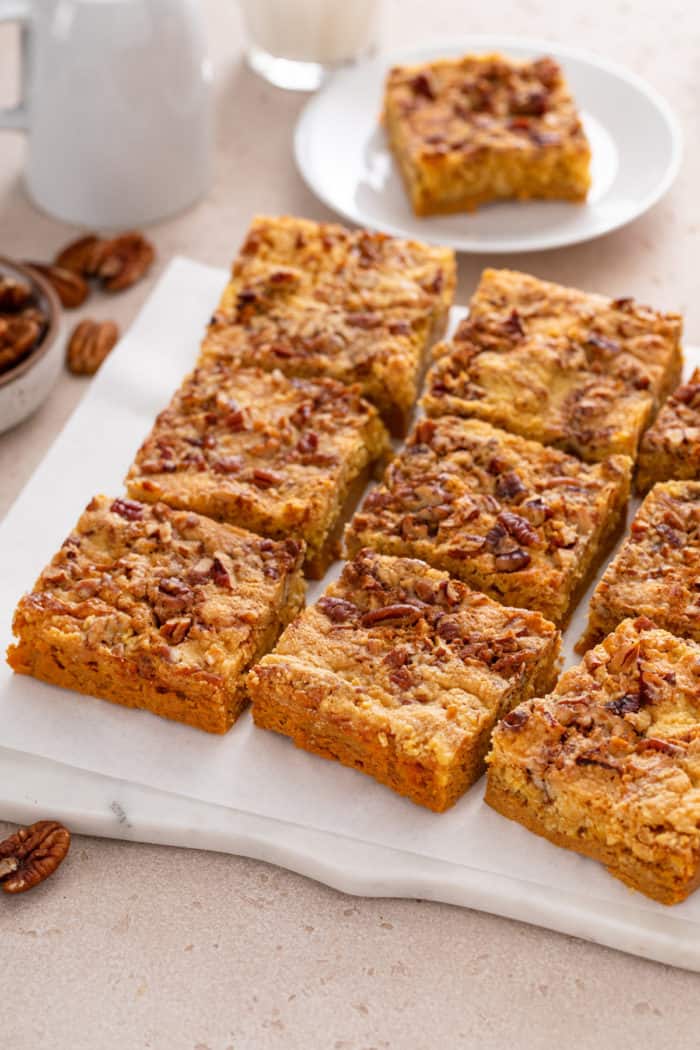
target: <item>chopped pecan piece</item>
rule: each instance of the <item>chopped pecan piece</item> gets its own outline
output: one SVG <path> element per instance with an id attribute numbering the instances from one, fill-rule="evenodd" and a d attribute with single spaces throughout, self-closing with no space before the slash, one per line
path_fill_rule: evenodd
<path id="1" fill-rule="evenodd" d="M 343 599 L 324 596 L 319 599 L 316 607 L 327 616 L 332 621 L 336 623 L 343 623 L 357 616 L 359 611 L 356 605 Z"/>
<path id="2" fill-rule="evenodd" d="M 214 560 L 210 557 L 204 557 L 197 562 L 190 571 L 189 578 L 192 582 L 203 582 L 210 577 L 214 566 Z"/>
<path id="3" fill-rule="evenodd" d="M 498 499 L 514 502 L 523 497 L 528 490 L 521 480 L 517 472 L 511 470 L 501 474 L 496 480 L 494 490 Z"/>
<path id="4" fill-rule="evenodd" d="M 346 314 L 345 321 L 349 326 L 367 330 L 373 329 L 381 326 L 382 322 L 382 317 L 380 314 L 371 312 L 356 312 Z"/>
<path id="5" fill-rule="evenodd" d="M 57 869 L 64 859 L 70 847 L 70 833 L 63 825 L 54 821 L 39 821 L 28 827 L 22 828 L 0 844 L 0 884 L 5 893 L 20 893 L 31 889 L 49 877 Z"/>
<path id="6" fill-rule="evenodd" d="M 421 72 L 411 80 L 411 86 L 415 95 L 434 101 L 436 97 L 435 87 L 431 79 L 428 74 Z"/>
<path id="7" fill-rule="evenodd" d="M 539 497 L 535 497 L 522 504 L 522 509 L 527 511 L 532 524 L 539 526 L 552 517 L 552 513 L 551 509 L 545 501 Z"/>
<path id="8" fill-rule="evenodd" d="M 133 521 L 142 520 L 144 509 L 142 504 L 125 498 L 117 498 L 112 503 L 110 507 L 111 511 L 119 515 L 127 520 Z"/>
<path id="9" fill-rule="evenodd" d="M 590 333 L 585 340 L 587 344 L 597 349 L 605 351 L 607 353 L 616 354 L 620 352 L 621 347 L 618 341 L 605 336 L 594 333 Z"/>
<path id="10" fill-rule="evenodd" d="M 185 640 L 192 626 L 192 618 L 188 616 L 184 617 L 175 617 L 167 620 L 160 628 L 160 632 L 170 644 L 176 645 Z"/>
<path id="11" fill-rule="evenodd" d="M 230 574 L 220 555 L 215 555 L 210 572 L 212 580 L 219 586 L 225 589 L 231 590 L 233 585 Z"/>
<path id="12" fill-rule="evenodd" d="M 641 752 L 651 750 L 664 753 L 670 756 L 678 756 L 684 754 L 685 748 L 679 743 L 677 744 L 664 739 L 652 737 L 648 737 L 641 740 L 637 745 L 637 751 Z"/>
<path id="13" fill-rule="evenodd" d="M 639 654 L 639 644 L 635 643 L 626 647 L 622 646 L 614 651 L 608 662 L 608 668 L 610 673 L 615 674 L 621 672 L 628 672 L 636 665 Z"/>
<path id="14" fill-rule="evenodd" d="M 512 309 L 507 319 L 503 323 L 503 327 L 509 334 L 521 337 L 525 336 L 525 332 L 520 315 L 516 309 Z"/>
<path id="15" fill-rule="evenodd" d="M 498 521 L 518 542 L 524 546 L 536 546 L 539 542 L 539 536 L 526 519 L 517 514 L 507 511 L 499 513 Z"/>
<path id="16" fill-rule="evenodd" d="M 303 454 L 313 453 L 318 449 L 319 441 L 318 435 L 312 431 L 308 431 L 301 436 L 297 444 L 298 451 Z"/>
<path id="17" fill-rule="evenodd" d="M 527 721 L 529 716 L 527 710 L 520 708 L 516 708 L 503 718 L 501 724 L 511 730 L 518 730 L 522 728 Z"/>
<path id="18" fill-rule="evenodd" d="M 641 700 L 639 695 L 627 693 L 607 703 L 604 707 L 619 716 L 623 716 L 628 713 L 635 713 L 639 711 L 641 706 Z"/>
<path id="19" fill-rule="evenodd" d="M 494 555 L 494 565 L 497 571 L 504 572 L 512 572 L 521 570 L 527 567 L 531 561 L 531 555 L 519 548 L 502 553 Z"/>
<path id="20" fill-rule="evenodd" d="M 547 91 L 541 89 L 516 93 L 511 102 L 511 111 L 516 114 L 536 116 L 543 116 L 546 112 L 548 108 L 549 98 Z"/>
<path id="21" fill-rule="evenodd" d="M 244 462 L 242 456 L 229 456 L 227 457 L 221 457 L 211 462 L 211 467 L 216 473 L 225 474 L 234 474 L 239 472 L 242 468 Z"/>
<path id="22" fill-rule="evenodd" d="M 437 428 L 434 420 L 430 419 L 422 419 L 416 426 L 414 432 L 414 439 L 417 444 L 429 444 L 434 436 Z"/>

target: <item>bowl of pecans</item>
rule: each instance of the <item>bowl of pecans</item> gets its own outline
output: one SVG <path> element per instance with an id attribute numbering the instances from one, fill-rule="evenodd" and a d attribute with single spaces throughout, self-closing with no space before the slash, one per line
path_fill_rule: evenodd
<path id="1" fill-rule="evenodd" d="M 0 256 L 0 433 L 17 424 L 37 409 L 45 399 L 56 380 L 62 365 L 62 352 L 57 338 L 61 311 L 60 303 L 53 288 L 47 280 L 31 269 Z"/>

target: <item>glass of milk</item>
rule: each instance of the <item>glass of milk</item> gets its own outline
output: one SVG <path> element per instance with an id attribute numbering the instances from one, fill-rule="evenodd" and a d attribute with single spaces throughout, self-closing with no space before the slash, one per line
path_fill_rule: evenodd
<path id="1" fill-rule="evenodd" d="M 375 48 L 378 38 L 381 0 L 239 0 L 248 36 L 247 58 L 251 68 L 276 86 L 294 90 L 314 90 L 320 85 L 326 73 L 366 55 Z"/>

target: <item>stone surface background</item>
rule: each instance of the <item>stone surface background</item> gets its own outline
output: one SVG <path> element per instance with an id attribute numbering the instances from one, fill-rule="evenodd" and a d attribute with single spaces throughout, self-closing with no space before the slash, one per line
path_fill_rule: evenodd
<path id="1" fill-rule="evenodd" d="M 697 1047 L 698 977 L 503 919 L 426 902 L 353 899 L 271 866 L 230 856 L 77 838 L 68 862 L 50 883 L 23 898 L 0 900 L 0 939 L 3 960 L 0 1023 L 4 1043 L 18 1050 L 84 1050 L 120 1048 L 203 1050 L 328 1047 L 332 1050 L 457 1047 L 531 1050 L 566 1045 L 584 1049 Z M 523 33 L 589 48 L 642 74 L 672 102 L 685 126 L 687 150 L 682 175 L 666 199 L 633 226 L 585 246 L 499 260 L 547 277 L 684 311 L 688 342 L 700 342 L 700 298 L 697 293 L 700 156 L 697 148 L 700 16 L 695 5 L 679 0 L 616 0 L 493 0 L 483 5 L 455 0 L 387 0 L 385 39 L 390 47 L 478 32 Z M 218 157 L 215 183 L 208 199 L 186 214 L 151 229 L 162 267 L 175 252 L 227 266 L 253 211 L 294 212 L 322 219 L 331 216 L 306 190 L 292 163 L 291 134 L 305 97 L 281 92 L 256 79 L 241 62 L 242 38 L 235 0 L 204 0 L 216 75 L 218 114 Z M 20 258 L 48 258 L 75 232 L 32 208 L 22 187 L 24 136 L 0 132 L 0 252 Z M 47 403 L 33 418 L 0 439 L 0 513 L 8 507 L 85 391 L 88 383 L 65 374 Z M 95 297 L 88 305 L 90 316 L 115 318 L 125 328 L 149 293 L 154 277 L 115 299 Z M 0 100 L 12 102 L 17 74 L 15 29 L 0 27 Z M 459 301 L 465 301 L 488 258 L 461 256 Z"/>

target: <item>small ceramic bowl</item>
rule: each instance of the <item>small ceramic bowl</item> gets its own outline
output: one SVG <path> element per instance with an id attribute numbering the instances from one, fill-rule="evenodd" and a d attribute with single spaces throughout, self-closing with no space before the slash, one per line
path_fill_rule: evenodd
<path id="1" fill-rule="evenodd" d="M 46 280 L 30 268 L 0 256 L 0 276 L 14 277 L 31 285 L 37 304 L 47 318 L 47 328 L 41 340 L 19 364 L 5 372 L 0 372 L 0 434 L 16 425 L 36 410 L 45 399 L 56 381 L 62 365 L 62 351 L 58 336 L 61 312 L 61 307 L 55 292 Z"/>

